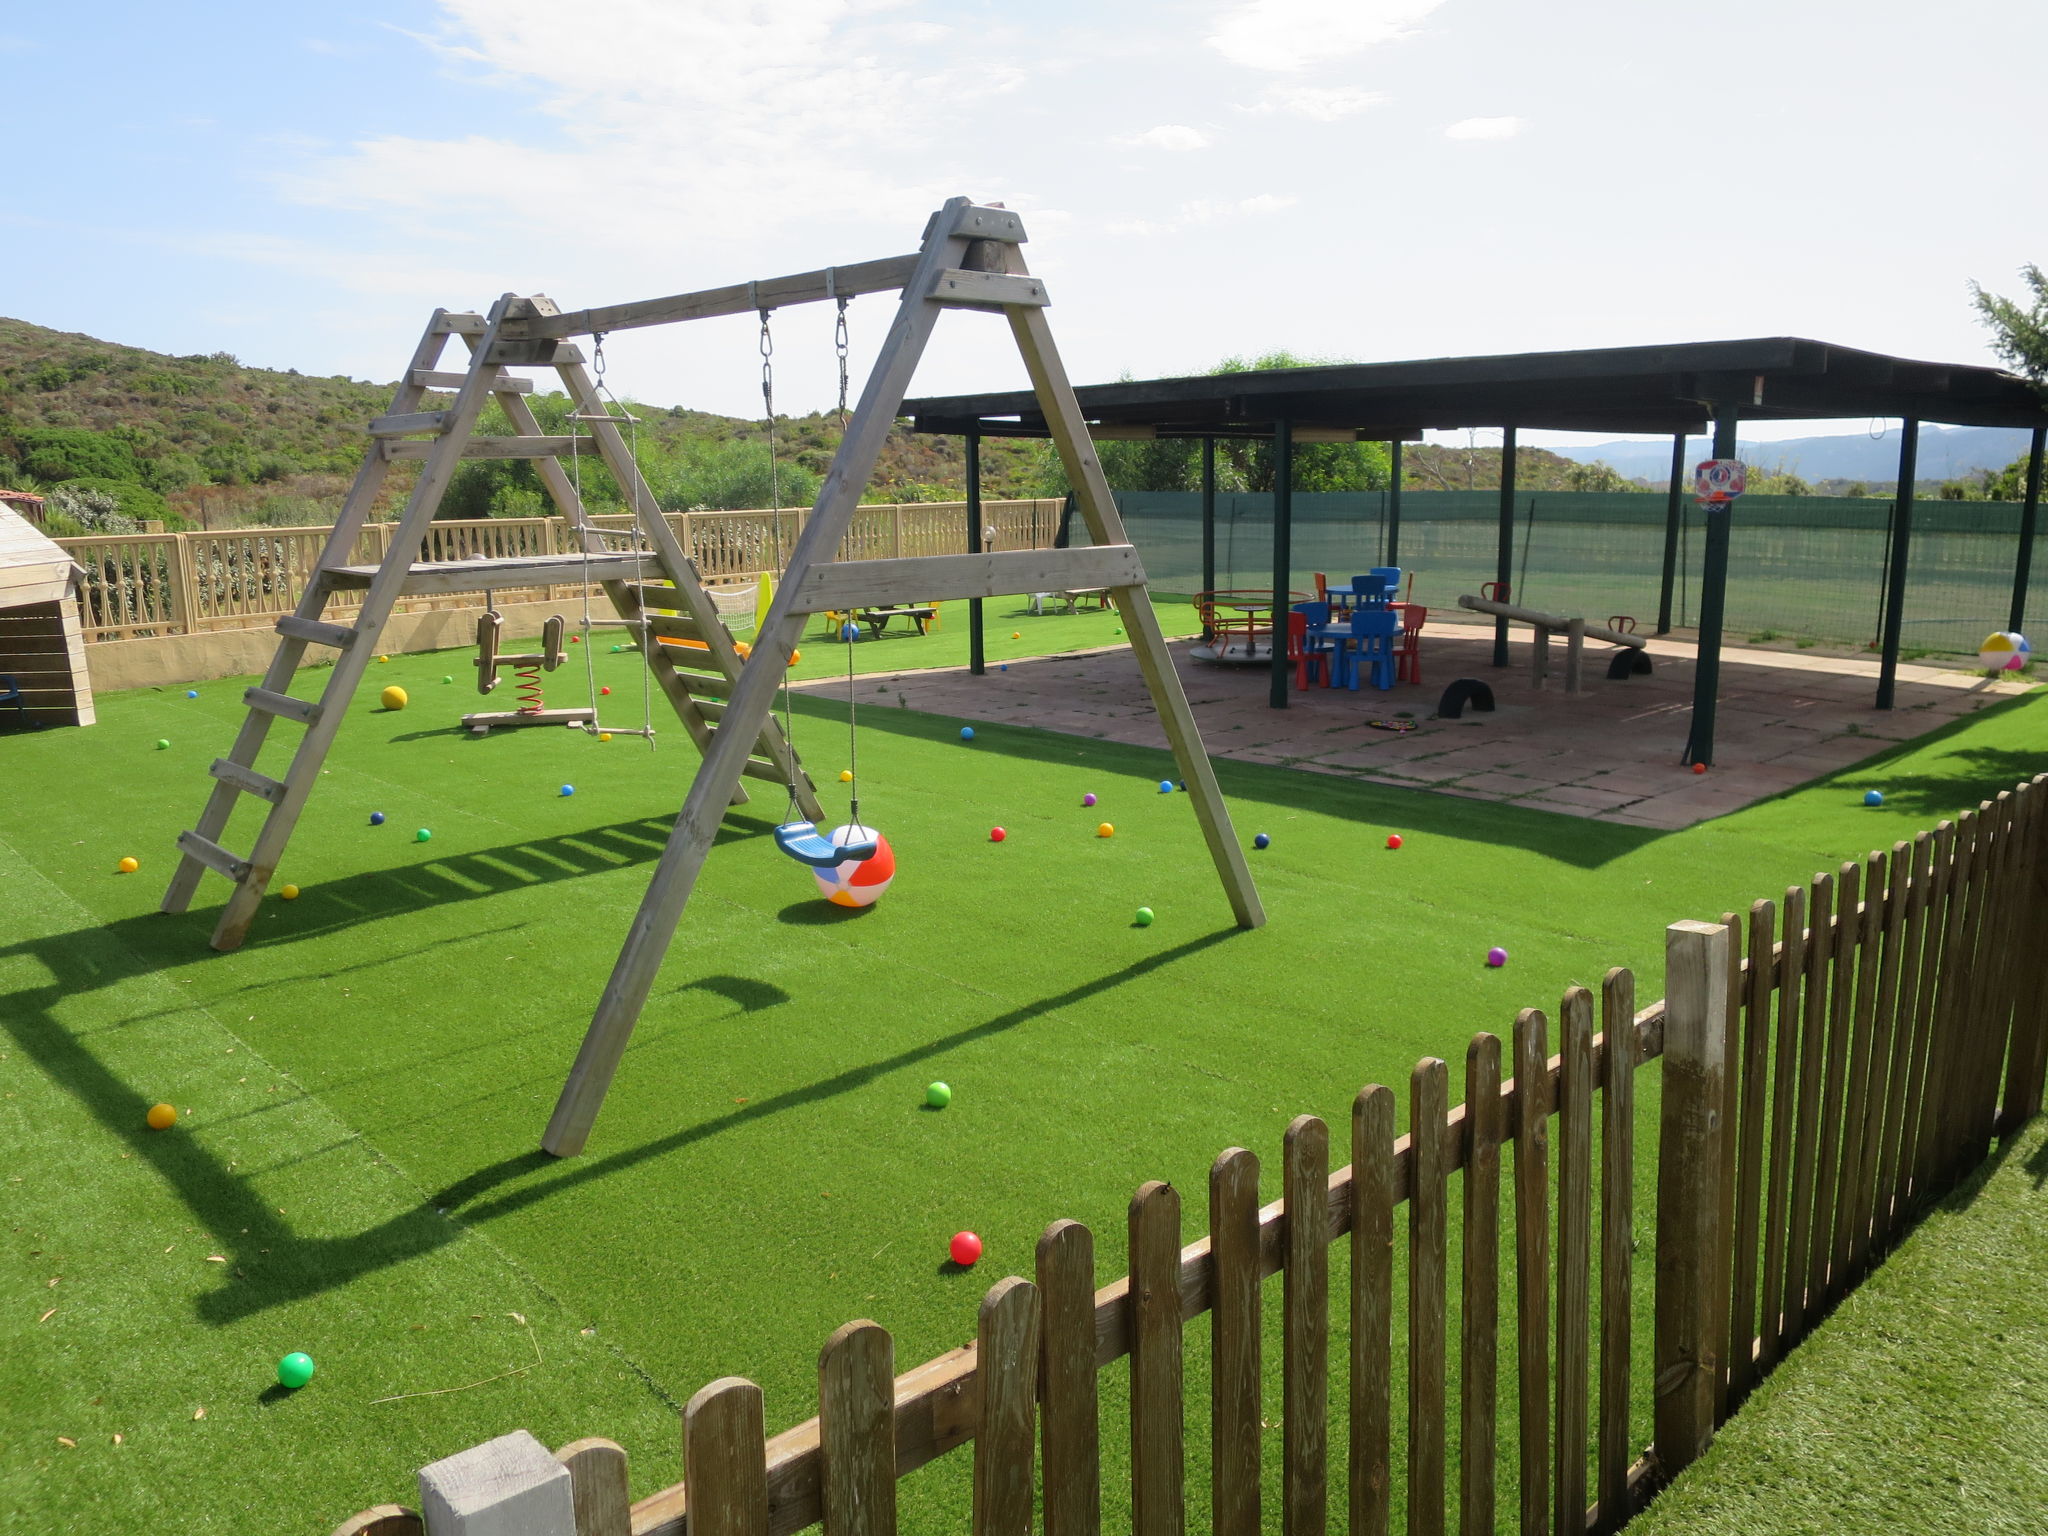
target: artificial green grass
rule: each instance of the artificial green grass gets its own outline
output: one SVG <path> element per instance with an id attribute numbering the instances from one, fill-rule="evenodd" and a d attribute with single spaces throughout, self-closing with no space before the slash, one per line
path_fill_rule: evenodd
<path id="1" fill-rule="evenodd" d="M 240 714 L 236 683 L 104 698 L 100 727 L 0 741 L 14 796 L 0 807 L 0 909 L 31 913 L 0 945 L 13 1171 L 41 1190 L 4 1266 L 19 1341 L 0 1361 L 10 1455 L 0 1499 L 30 1529 L 61 1528 L 74 1507 L 189 1531 L 322 1530 L 364 1504 L 407 1496 L 420 1463 L 521 1424 L 551 1443 L 600 1432 L 629 1446 L 639 1494 L 680 1475 L 674 1406 L 712 1376 L 744 1373 L 767 1388 L 771 1430 L 813 1411 L 816 1348 L 841 1321 L 869 1315 L 894 1331 L 900 1368 L 969 1338 L 981 1289 L 1029 1266 L 1036 1234 L 1057 1215 L 1094 1228 L 1103 1278 L 1121 1272 L 1123 1205 L 1145 1177 L 1173 1179 L 1199 1232 L 1208 1161 L 1232 1142 L 1261 1150 L 1276 1195 L 1280 1131 L 1300 1111 L 1341 1126 L 1361 1082 L 1401 1084 L 1421 1054 L 1459 1061 L 1467 1038 L 1620 963 L 1637 967 L 1643 999 L 1658 995 L 1663 923 L 1738 906 L 2003 788 L 2038 763 L 2044 708 L 2033 695 L 1823 785 L 1675 835 L 1241 764 L 1218 764 L 1242 836 L 1274 835 L 1252 863 L 1273 921 L 1249 934 L 1232 928 L 1184 796 L 1157 794 L 1164 753 L 987 724 L 964 746 L 956 722 L 888 706 L 862 711 L 863 810 L 897 848 L 897 886 L 869 913 L 830 909 L 765 836 L 783 807 L 772 787 L 729 817 L 586 1156 L 558 1164 L 533 1147 L 697 758 L 688 748 L 533 729 L 471 739 L 454 722 L 474 702 L 453 652 L 373 668 L 414 696 L 401 714 L 361 698 L 280 873 L 305 895 L 267 901 L 247 948 L 222 957 L 204 944 L 224 887 L 210 879 L 193 914 L 156 914 L 175 831 L 189 823 Z M 52 1255 L 111 1288 L 104 1307 L 33 1324 Z M 833 804 L 843 709 L 831 700 L 798 703 L 800 739 Z M 269 1364 L 295 1346 L 322 1360 L 322 1376 L 293 1399 L 266 1395 Z M 520 1363 L 529 1340 L 507 1311 L 532 1323 L 544 1363 L 464 1392 L 378 1404 L 389 1393 L 463 1385 Z M 979 1271 L 949 1271 L 944 1241 L 969 1226 L 989 1244 Z M 163 1096 L 194 1112 L 174 1133 L 141 1131 L 141 1107 Z M 598 651 L 592 663 L 629 698 L 636 658 Z M 224 1264 L 176 1265 L 195 1227 Z M 237 1457 L 275 1476 L 221 1493 Z M 951 1109 L 921 1108 L 931 1078 L 953 1083 Z M 958 1456 L 919 1477 L 957 1486 Z M 958 1523 L 926 1504 L 921 1529 Z"/>
<path id="2" fill-rule="evenodd" d="M 2041 1530 L 2048 1501 L 2048 1147 L 2048 1120 L 2036 1118 L 1949 1198 L 1782 1364 L 1723 1430 L 1706 1456 L 1665 1491 L 1632 1529 L 1649 1536 L 1770 1535 L 1816 1532 L 1877 1536 L 1910 1530 L 2030 1535 Z"/>

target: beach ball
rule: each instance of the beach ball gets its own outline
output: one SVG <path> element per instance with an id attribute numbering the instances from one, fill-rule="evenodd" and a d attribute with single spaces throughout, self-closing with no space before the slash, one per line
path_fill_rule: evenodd
<path id="1" fill-rule="evenodd" d="M 2030 645 L 2024 636 L 2016 632 L 1997 632 L 1987 637 L 1980 647 L 1978 655 L 1979 665 L 1988 670 L 2005 671 L 2019 671 L 2025 668 L 2030 660 Z"/>
<path id="2" fill-rule="evenodd" d="M 383 708 L 388 711 L 404 710 L 409 701 L 409 697 L 403 686 L 391 685 L 381 690 L 380 701 Z"/>
<path id="3" fill-rule="evenodd" d="M 888 889 L 895 873 L 895 859 L 887 839 L 869 828 L 855 828 L 847 824 L 830 832 L 830 840 L 837 846 L 874 834 L 878 845 L 876 853 L 867 860 L 846 860 L 828 868 L 815 868 L 813 872 L 821 893 L 832 903 L 848 907 L 865 907 L 871 905 Z"/>

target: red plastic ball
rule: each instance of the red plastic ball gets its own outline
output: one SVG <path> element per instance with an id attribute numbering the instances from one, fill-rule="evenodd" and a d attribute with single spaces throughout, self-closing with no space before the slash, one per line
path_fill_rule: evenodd
<path id="1" fill-rule="evenodd" d="M 1403 840 L 1401 836 L 1397 834 L 1390 834 L 1385 842 L 1388 849 L 1400 849 L 1403 845 Z"/>
<path id="2" fill-rule="evenodd" d="M 973 1232 L 963 1231 L 954 1235 L 949 1244 L 949 1254 L 953 1262 L 963 1267 L 969 1267 L 975 1264 L 982 1255 L 983 1241 Z"/>
<path id="3" fill-rule="evenodd" d="M 990 841 L 999 843 L 1005 840 L 1007 835 L 1006 830 L 999 826 L 992 829 L 989 835 Z"/>
<path id="4" fill-rule="evenodd" d="M 1695 762 L 1692 766 L 1692 772 L 1695 774 L 1704 774 L 1707 770 L 1707 765 L 1703 762 Z"/>
<path id="5" fill-rule="evenodd" d="M 608 695 L 611 693 L 611 689 L 607 686 L 605 687 L 601 687 L 599 691 L 601 695 Z"/>

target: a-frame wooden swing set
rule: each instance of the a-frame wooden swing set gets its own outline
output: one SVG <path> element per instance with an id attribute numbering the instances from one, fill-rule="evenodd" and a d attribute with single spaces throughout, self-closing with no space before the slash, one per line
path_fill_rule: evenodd
<path id="1" fill-rule="evenodd" d="M 781 783 L 806 819 L 823 820 L 814 791 L 773 716 L 788 657 L 812 613 L 1087 587 L 1111 589 L 1237 924 L 1258 927 L 1265 915 L 1149 599 L 1143 567 L 1125 532 L 1046 321 L 1047 292 L 1022 261 L 1023 223 L 1014 212 L 955 198 L 932 216 L 918 252 L 885 260 L 566 314 L 544 296 L 503 295 L 486 315 L 436 312 L 387 413 L 369 424 L 372 444 L 297 612 L 278 621 L 279 645 L 229 755 L 211 765 L 216 784 L 195 830 L 180 834 L 181 861 L 161 906 L 183 912 L 208 868 L 235 884 L 211 941 L 222 950 L 241 943 L 395 604 L 411 595 L 594 581 L 641 638 L 646 665 L 703 756 L 541 1142 L 546 1152 L 567 1157 L 582 1150 L 728 806 L 745 800 L 746 777 Z M 899 290 L 898 310 L 747 659 L 742 658 L 648 487 L 573 338 Z M 847 562 L 834 558 L 941 310 L 995 310 L 1007 318 L 1094 546 Z M 414 559 L 450 480 L 464 458 L 529 457 L 582 547 L 574 554 L 425 564 Z M 636 517 L 628 549 L 589 519 L 559 458 L 590 446 L 599 452 Z M 426 460 L 380 566 L 348 563 L 390 462 Z M 543 435 L 524 397 L 533 386 L 510 368 L 554 367 L 588 436 Z M 284 778 L 272 779 L 253 766 L 275 719 L 306 728 Z M 244 793 L 270 806 L 246 859 L 221 845 L 231 813 Z M 318 701 L 295 699 L 288 690 L 308 644 L 338 652 Z M 448 336 L 461 336 L 471 351 L 465 373 L 435 371 Z M 480 438 L 474 428 L 494 398 L 518 435 Z M 455 390 L 447 410 L 420 411 L 426 391 Z M 362 591 L 360 606 L 328 614 L 337 593 Z M 678 651 L 659 638 L 697 639 L 705 648 Z"/>

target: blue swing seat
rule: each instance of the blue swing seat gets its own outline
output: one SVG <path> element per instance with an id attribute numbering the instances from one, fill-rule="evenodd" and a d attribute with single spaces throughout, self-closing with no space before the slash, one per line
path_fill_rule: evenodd
<path id="1" fill-rule="evenodd" d="M 814 868 L 830 868 L 847 861 L 867 861 L 877 853 L 879 845 L 877 838 L 871 832 L 862 840 L 839 844 L 817 829 L 813 822 L 798 821 L 780 825 L 773 831 L 774 840 L 781 851 L 801 863 Z"/>

